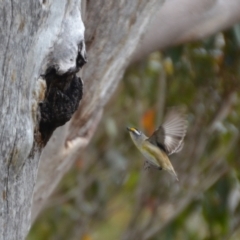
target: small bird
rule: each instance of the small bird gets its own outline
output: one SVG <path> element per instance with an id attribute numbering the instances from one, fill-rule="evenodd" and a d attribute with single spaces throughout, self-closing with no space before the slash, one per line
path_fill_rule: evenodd
<path id="1" fill-rule="evenodd" d="M 147 169 L 151 167 L 156 168 L 160 170 L 166 170 L 175 177 L 178 182 L 177 175 L 170 161 L 168 156 L 172 154 L 181 150 L 183 146 L 183 141 L 186 134 L 187 127 L 187 123 L 186 118 L 184 113 L 178 109 L 173 108 L 169 110 L 162 124 L 155 131 L 149 138 L 140 131 L 135 128 L 131 127 L 127 127 L 127 131 L 128 130 L 133 141 L 136 146 L 145 157 L 144 168 Z"/>

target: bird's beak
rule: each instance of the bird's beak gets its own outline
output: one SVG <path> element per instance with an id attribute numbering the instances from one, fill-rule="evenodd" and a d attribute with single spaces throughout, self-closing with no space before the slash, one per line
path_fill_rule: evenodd
<path id="1" fill-rule="evenodd" d="M 126 128 L 129 132 L 133 132 L 133 128 L 128 127 Z"/>

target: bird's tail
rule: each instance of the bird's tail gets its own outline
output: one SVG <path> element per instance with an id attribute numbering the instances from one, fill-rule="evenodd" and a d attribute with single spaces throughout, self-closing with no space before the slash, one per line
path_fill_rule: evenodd
<path id="1" fill-rule="evenodd" d="M 167 171 L 172 175 L 175 177 L 176 181 L 179 181 L 178 177 L 173 167 L 172 166 L 167 169 Z"/>

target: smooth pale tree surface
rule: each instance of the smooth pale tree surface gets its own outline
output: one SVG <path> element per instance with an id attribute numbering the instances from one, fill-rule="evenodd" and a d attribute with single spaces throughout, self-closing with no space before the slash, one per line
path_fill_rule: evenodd
<path id="1" fill-rule="evenodd" d="M 144 35 L 132 57 L 132 61 L 137 61 L 157 49 L 161 49 L 185 42 L 201 39 L 219 31 L 227 28 L 240 21 L 240 17 L 239 13 L 240 9 L 240 0 L 230 0 L 226 1 L 222 0 L 203 0 L 199 1 L 195 0 L 169 0 L 164 2 L 163 6 L 161 7 L 153 17 L 148 29 Z"/>

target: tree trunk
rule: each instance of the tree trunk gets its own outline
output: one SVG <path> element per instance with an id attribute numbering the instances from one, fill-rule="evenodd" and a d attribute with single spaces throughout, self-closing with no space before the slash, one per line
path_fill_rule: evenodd
<path id="1" fill-rule="evenodd" d="M 154 16 L 147 30 L 132 57 L 132 61 L 136 61 L 141 59 L 157 49 L 161 50 L 171 46 L 186 42 L 197 40 L 208 36 L 230 27 L 240 21 L 240 15 L 239 13 L 240 9 L 239 0 L 230 0 L 226 1 L 212 0 L 203 0 L 199 1 L 187 0 L 171 0 L 165 1 L 164 5 L 160 8 Z"/>
<path id="2" fill-rule="evenodd" d="M 33 193 L 37 175 L 39 159 L 43 147 L 38 130 L 38 124 L 40 120 L 38 104 L 45 101 L 45 92 L 46 84 L 43 76 L 48 68 L 54 68 L 59 76 L 63 74 L 76 71 L 77 62 L 77 57 L 84 54 L 84 27 L 81 19 L 80 10 L 81 0 L 74 0 L 72 1 L 36 1 L 32 2 L 24 1 L 6 1 L 2 4 L 0 12 L 1 22 L 1 46 L 0 51 L 2 57 L 0 61 L 1 71 L 1 80 L 0 84 L 1 98 L 1 116 L 0 120 L 1 132 L 0 142 L 1 150 L 0 154 L 1 158 L 0 167 L 0 188 L 1 194 L 0 203 L 1 207 L 0 220 L 0 239 L 24 239 L 31 225 L 31 209 Z M 79 44 L 83 47 L 79 50 Z"/>
<path id="3" fill-rule="evenodd" d="M 43 0 L 32 3 L 25 1 L 5 1 L 1 7 L 1 53 L 2 57 L 0 62 L 1 70 L 1 78 L 0 87 L 2 96 L 0 125 L 2 130 L 0 141 L 1 146 L 0 181 L 1 198 L 0 233 L 0 239 L 24 239 L 31 225 L 31 214 L 34 219 L 61 178 L 76 158 L 78 153 L 86 146 L 95 129 L 100 118 L 104 106 L 116 87 L 142 34 L 146 30 L 150 17 L 163 1 L 156 0 L 146 1 L 117 1 L 111 0 L 87 1 L 86 7 L 87 42 L 89 63 L 83 73 L 84 87 L 83 99 L 79 108 L 71 121 L 56 130 L 45 148 L 43 148 L 55 127 L 63 124 L 72 113 L 74 108 L 68 113 L 61 109 L 65 114 L 62 121 L 62 112 L 56 112 L 54 103 L 50 102 L 56 97 L 69 100 L 64 92 L 71 82 L 79 78 L 75 74 L 85 62 L 84 29 L 80 14 L 80 0 L 64 1 L 47 1 Z M 31 211 L 33 191 L 35 191 L 33 207 Z M 39 158 L 40 160 L 40 169 L 37 177 Z M 39 121 L 41 133 L 39 133 Z"/>

